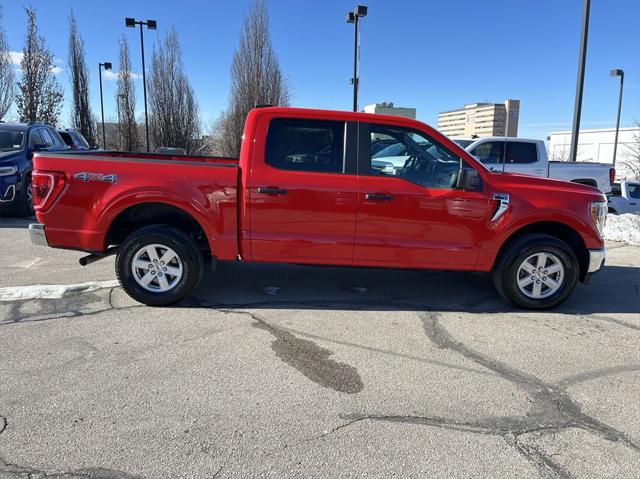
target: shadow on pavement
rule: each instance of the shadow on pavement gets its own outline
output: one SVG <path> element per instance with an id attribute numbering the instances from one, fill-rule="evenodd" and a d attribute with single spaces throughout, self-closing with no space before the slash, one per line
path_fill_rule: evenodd
<path id="1" fill-rule="evenodd" d="M 326 267 L 271 264 L 220 263 L 216 272 L 207 272 L 193 297 L 184 301 L 180 306 L 207 306 L 221 308 L 238 309 L 251 307 L 273 309 L 305 309 L 387 311 L 400 310 L 460 311 L 480 313 L 518 311 L 500 298 L 493 287 L 490 275 L 474 273 L 360 268 Z M 589 285 L 578 284 L 569 300 L 552 311 L 567 314 L 618 313 L 640 313 L 640 268 L 609 266 L 592 277 Z"/>
<path id="2" fill-rule="evenodd" d="M 28 228 L 29 224 L 38 221 L 33 217 L 26 218 L 11 216 L 7 213 L 2 213 L 0 216 L 0 228 Z"/>

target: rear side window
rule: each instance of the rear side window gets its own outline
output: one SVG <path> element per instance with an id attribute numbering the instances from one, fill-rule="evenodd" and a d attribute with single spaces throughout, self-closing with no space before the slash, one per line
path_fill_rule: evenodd
<path id="1" fill-rule="evenodd" d="M 636 183 L 632 184 L 628 184 L 627 189 L 628 187 L 628 193 L 630 198 L 636 199 L 640 199 L 640 184 Z"/>
<path id="2" fill-rule="evenodd" d="M 340 173 L 344 171 L 344 122 L 316 120 L 275 119 L 270 122 L 266 143 L 266 163 L 274 167 L 281 169 L 313 172 Z"/>
<path id="3" fill-rule="evenodd" d="M 537 162 L 537 146 L 535 143 L 523 142 L 508 142 L 506 150 L 507 163 L 520 164 L 533 163 Z"/>

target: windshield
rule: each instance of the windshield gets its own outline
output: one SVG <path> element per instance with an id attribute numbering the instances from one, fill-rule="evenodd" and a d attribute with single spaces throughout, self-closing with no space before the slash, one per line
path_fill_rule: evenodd
<path id="1" fill-rule="evenodd" d="M 457 139 L 453 139 L 454 142 L 460 146 L 460 147 L 465 148 L 473 143 L 476 140 Z"/>
<path id="2" fill-rule="evenodd" d="M 11 129 L 4 129 L 0 127 L 0 152 L 15 151 L 23 149 L 24 136 L 24 132 L 19 130 Z"/>

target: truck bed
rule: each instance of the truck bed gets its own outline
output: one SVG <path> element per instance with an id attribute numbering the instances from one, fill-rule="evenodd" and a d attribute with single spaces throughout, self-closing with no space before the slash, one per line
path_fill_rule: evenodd
<path id="1" fill-rule="evenodd" d="M 140 203 L 165 205 L 165 210 L 172 207 L 186 211 L 200 224 L 212 251 L 217 251 L 221 256 L 232 258 L 237 254 L 237 208 L 238 160 L 231 158 L 120 152 L 92 152 L 88 153 L 39 153 L 34 156 L 34 169 L 41 172 L 53 171 L 65 172 L 65 187 L 52 204 L 36 212 L 38 220 L 46 224 L 47 238 L 51 246 L 102 252 L 109 246 L 109 227 L 119 215 L 126 214 L 127 209 Z"/>

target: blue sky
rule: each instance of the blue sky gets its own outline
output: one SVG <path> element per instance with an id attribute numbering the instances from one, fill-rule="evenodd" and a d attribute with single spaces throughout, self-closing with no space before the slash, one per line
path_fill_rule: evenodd
<path id="1" fill-rule="evenodd" d="M 445 2 L 368 0 L 369 14 L 362 22 L 360 105 L 391 100 L 397 105 L 417 107 L 418 119 L 436 125 L 438 112 L 478 101 L 502 102 L 506 98 L 521 99 L 520 136 L 543 138 L 551 131 L 571 129 L 574 100 L 582 0 L 450 0 Z M 139 38 L 138 30 L 124 29 L 124 16 L 157 19 L 159 31 L 145 31 L 148 60 L 154 43 L 172 26 L 177 30 L 182 44 L 185 69 L 195 89 L 204 121 L 214 120 L 227 105 L 231 59 L 251 0 L 107 0 L 0 0 L 4 10 L 3 22 L 12 51 L 22 49 L 26 25 L 23 7 L 30 3 L 38 12 L 39 28 L 59 63 L 58 79 L 68 92 L 66 68 L 69 11 L 73 8 L 85 43 L 86 57 L 91 73 L 91 102 L 95 115 L 99 115 L 98 63 L 111 60 L 117 68 L 119 36 L 126 35 L 130 43 L 134 70 L 140 73 Z M 350 110 L 352 94 L 349 79 L 352 73 L 353 26 L 344 22 L 345 13 L 356 5 L 354 0 L 267 0 L 271 19 L 272 41 L 292 91 L 292 106 Z M 583 109 L 582 128 L 612 127 L 615 123 L 618 89 L 617 79 L 608 77 L 610 68 L 623 68 L 626 74 L 622 126 L 630 126 L 640 118 L 640 0 L 592 0 L 589 41 Z M 105 117 L 115 118 L 115 80 L 105 82 Z M 61 123 L 68 123 L 68 95 Z M 137 82 L 141 113 L 142 83 Z"/>

